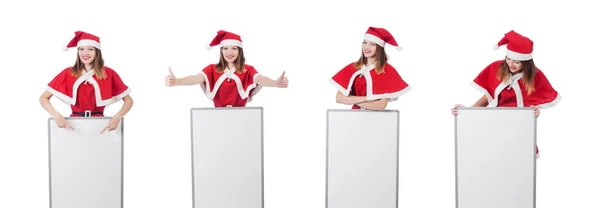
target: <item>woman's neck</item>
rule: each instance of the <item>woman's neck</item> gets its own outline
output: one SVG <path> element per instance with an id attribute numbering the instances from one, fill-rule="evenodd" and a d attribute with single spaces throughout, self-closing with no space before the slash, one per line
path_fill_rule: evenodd
<path id="1" fill-rule="evenodd" d="M 235 64 L 233 63 L 228 62 L 227 65 L 228 68 L 230 69 L 234 69 L 235 68 Z"/>
<path id="2" fill-rule="evenodd" d="M 367 66 L 371 65 L 376 63 L 376 62 L 375 58 L 367 58 Z"/>
<path id="3" fill-rule="evenodd" d="M 88 72 L 92 69 L 92 65 L 90 64 L 84 64 L 84 69 L 87 73 Z"/>

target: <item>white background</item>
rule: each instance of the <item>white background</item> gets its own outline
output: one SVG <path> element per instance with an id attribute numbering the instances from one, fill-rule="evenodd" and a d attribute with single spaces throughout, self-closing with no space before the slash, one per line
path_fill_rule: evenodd
<path id="1" fill-rule="evenodd" d="M 534 61 L 564 98 L 555 108 L 543 110 L 538 120 L 538 142 L 542 156 L 538 161 L 538 207 L 599 207 L 600 185 L 597 148 L 600 143 L 598 129 L 597 64 L 600 33 L 595 20 L 600 18 L 595 8 L 585 1 L 570 1 L 563 3 L 516 1 L 363 1 L 331 3 L 323 1 L 268 2 L 246 1 L 203 1 L 192 4 L 173 1 L 166 3 L 143 2 L 136 3 L 100 1 L 3 1 L 0 5 L 0 68 L 2 72 L 0 162 L 0 207 L 48 207 L 47 114 L 37 102 L 46 84 L 64 68 L 73 64 L 76 56 L 75 50 L 61 51 L 79 29 L 100 36 L 106 65 L 116 70 L 131 89 L 135 105 L 125 118 L 125 207 L 192 207 L 189 110 L 193 107 L 212 107 L 198 86 L 166 88 L 163 80 L 170 65 L 177 76 L 196 74 L 205 66 L 218 61 L 218 50 L 205 51 L 205 47 L 220 28 L 242 35 L 247 62 L 265 75 L 275 79 L 285 69 L 290 81 L 289 89 L 264 88 L 248 106 L 262 106 L 265 110 L 265 208 L 317 208 L 325 205 L 325 153 L 326 109 L 349 109 L 334 102 L 336 90 L 327 80 L 339 70 L 359 57 L 362 38 L 368 26 L 385 27 L 405 49 L 399 52 L 387 47 L 390 62 L 414 89 L 388 107 L 400 110 L 400 207 L 454 207 L 454 144 L 453 119 L 449 109 L 456 103 L 471 104 L 482 96 L 468 84 L 490 62 L 504 58 L 505 46 L 496 52 L 491 48 L 511 28 L 535 41 Z M 53 97 L 52 104 L 64 115 L 68 115 L 70 108 Z M 106 115 L 114 115 L 121 106 L 121 101 L 106 108 Z"/>

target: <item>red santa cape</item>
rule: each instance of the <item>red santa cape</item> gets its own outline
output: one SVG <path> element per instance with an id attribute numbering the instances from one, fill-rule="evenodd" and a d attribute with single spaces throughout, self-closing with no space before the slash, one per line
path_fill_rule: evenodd
<path id="1" fill-rule="evenodd" d="M 95 103 L 98 107 L 110 105 L 122 99 L 131 92 L 130 88 L 125 85 L 117 73 L 109 67 L 103 67 L 107 77 L 101 80 L 97 78 L 93 70 L 86 72 L 81 76 L 75 77 L 70 74 L 71 67 L 68 67 L 56 76 L 48 85 L 46 89 L 56 97 L 63 102 L 70 105 L 74 105 L 78 102 L 77 92 L 80 85 L 85 82 L 93 85 L 95 96 Z"/>
<path id="2" fill-rule="evenodd" d="M 200 74 L 204 77 L 205 82 L 200 84 L 203 91 L 209 99 L 215 101 L 215 107 L 223 107 L 229 105 L 236 107 L 244 107 L 246 102 L 251 102 L 252 98 L 261 90 L 262 86 L 257 85 L 256 80 L 260 74 L 256 70 L 252 65 L 244 65 L 245 72 L 241 73 L 242 74 L 237 73 L 235 69 L 225 69 L 223 73 L 217 73 L 215 64 L 211 64 L 204 68 Z M 228 84 L 233 81 L 234 84 Z M 233 93 L 234 93 L 240 96 L 233 95 Z"/>
<path id="3" fill-rule="evenodd" d="M 560 101 L 561 97 L 559 93 L 555 91 L 541 70 L 538 69 L 534 77 L 534 90 L 529 95 L 521 79 L 523 75 L 521 73 L 511 76 L 508 82 L 504 82 L 497 78 L 497 73 L 502 62 L 501 60 L 489 64 L 474 80 L 472 84 L 473 87 L 485 94 L 489 104 L 488 107 L 525 107 L 540 106 L 540 108 L 547 108 L 552 107 Z M 513 97 L 516 99 L 509 99 Z"/>
<path id="4" fill-rule="evenodd" d="M 497 78 L 497 74 L 502 61 L 501 59 L 488 65 L 474 80 L 472 84 L 473 87 L 485 94 L 488 101 L 488 107 L 525 107 L 540 106 L 540 108 L 549 108 L 554 106 L 560 101 L 561 97 L 559 93 L 555 91 L 541 70 L 538 69 L 534 77 L 534 90 L 529 95 L 521 79 L 523 75 L 522 73 L 516 74 L 510 77 L 508 82 L 503 82 Z M 539 151 L 536 145 L 536 156 L 539 157 Z"/>
<path id="5" fill-rule="evenodd" d="M 411 87 L 406 83 L 392 66 L 386 63 L 383 73 L 377 75 L 374 65 L 364 66 L 358 71 L 354 66 L 354 62 L 345 67 L 332 77 L 330 83 L 336 87 L 340 92 L 346 96 L 350 95 L 352 86 L 357 76 L 363 76 L 366 81 L 366 94 L 367 100 L 375 100 L 384 98 L 388 98 L 391 101 L 396 101 L 398 97 L 410 91 Z"/>

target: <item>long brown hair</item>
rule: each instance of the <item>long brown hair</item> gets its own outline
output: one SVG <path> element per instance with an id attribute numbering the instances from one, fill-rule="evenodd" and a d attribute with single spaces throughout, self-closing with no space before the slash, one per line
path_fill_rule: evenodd
<path id="1" fill-rule="evenodd" d="M 104 79 L 107 77 L 104 68 L 104 61 L 102 57 L 102 54 L 100 49 L 94 47 L 94 48 L 96 55 L 92 64 L 92 67 L 96 76 L 96 78 L 100 79 Z M 77 55 L 75 63 L 71 68 L 70 70 L 70 74 L 75 77 L 78 77 L 82 75 L 85 69 L 85 64 L 80 60 L 79 53 L 77 53 Z"/>
<path id="2" fill-rule="evenodd" d="M 376 60 L 375 68 L 377 74 L 380 74 L 384 72 L 384 68 L 388 58 L 385 52 L 385 48 L 381 46 L 376 44 L 375 56 Z M 361 49 L 361 56 L 357 62 L 356 62 L 354 66 L 358 71 L 363 65 L 367 65 L 367 57 L 365 57 Z"/>
<path id="3" fill-rule="evenodd" d="M 522 68 L 523 75 L 522 79 L 528 95 L 535 90 L 534 87 L 534 78 L 537 71 L 538 70 L 534 63 L 533 59 L 532 59 L 524 61 L 520 61 Z M 510 78 L 511 74 L 510 70 L 505 58 L 502 62 L 499 68 L 497 75 L 498 79 L 503 80 L 501 81 L 505 82 Z"/>
<path id="4" fill-rule="evenodd" d="M 234 63 L 236 70 L 237 73 L 242 73 L 246 70 L 243 67 L 245 63 L 245 59 L 243 51 L 244 50 L 240 47 L 236 46 L 239 52 L 238 56 L 234 62 Z M 221 46 L 220 53 L 220 58 L 218 63 L 215 68 L 218 73 L 223 73 L 223 72 L 227 67 L 227 62 L 224 57 L 222 52 L 223 48 Z"/>

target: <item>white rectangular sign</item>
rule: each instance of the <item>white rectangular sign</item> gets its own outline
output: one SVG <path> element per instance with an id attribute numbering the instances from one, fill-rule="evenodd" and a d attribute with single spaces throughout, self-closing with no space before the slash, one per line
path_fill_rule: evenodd
<path id="1" fill-rule="evenodd" d="M 49 136 L 50 208 L 122 208 L 123 178 L 123 119 L 116 130 L 100 134 L 111 118 L 107 117 L 100 117 L 80 118 L 71 117 L 65 119 L 73 127 L 74 131 L 64 128 L 58 128 L 53 118 L 48 119 Z"/>
<path id="2" fill-rule="evenodd" d="M 233 108 L 197 108 L 191 109 L 193 178 L 193 200 L 194 208 L 263 208 L 263 129 L 262 108 L 235 107 Z"/>
<path id="3" fill-rule="evenodd" d="M 327 157 L 326 208 L 397 208 L 398 180 L 398 151 L 399 129 L 399 111 L 337 110 L 327 110 Z"/>
<path id="4" fill-rule="evenodd" d="M 535 175 L 536 119 L 532 108 L 509 108 L 505 107 L 491 108 L 479 107 L 481 108 L 459 108 L 455 120 L 456 164 L 456 208 L 535 208 Z"/>

